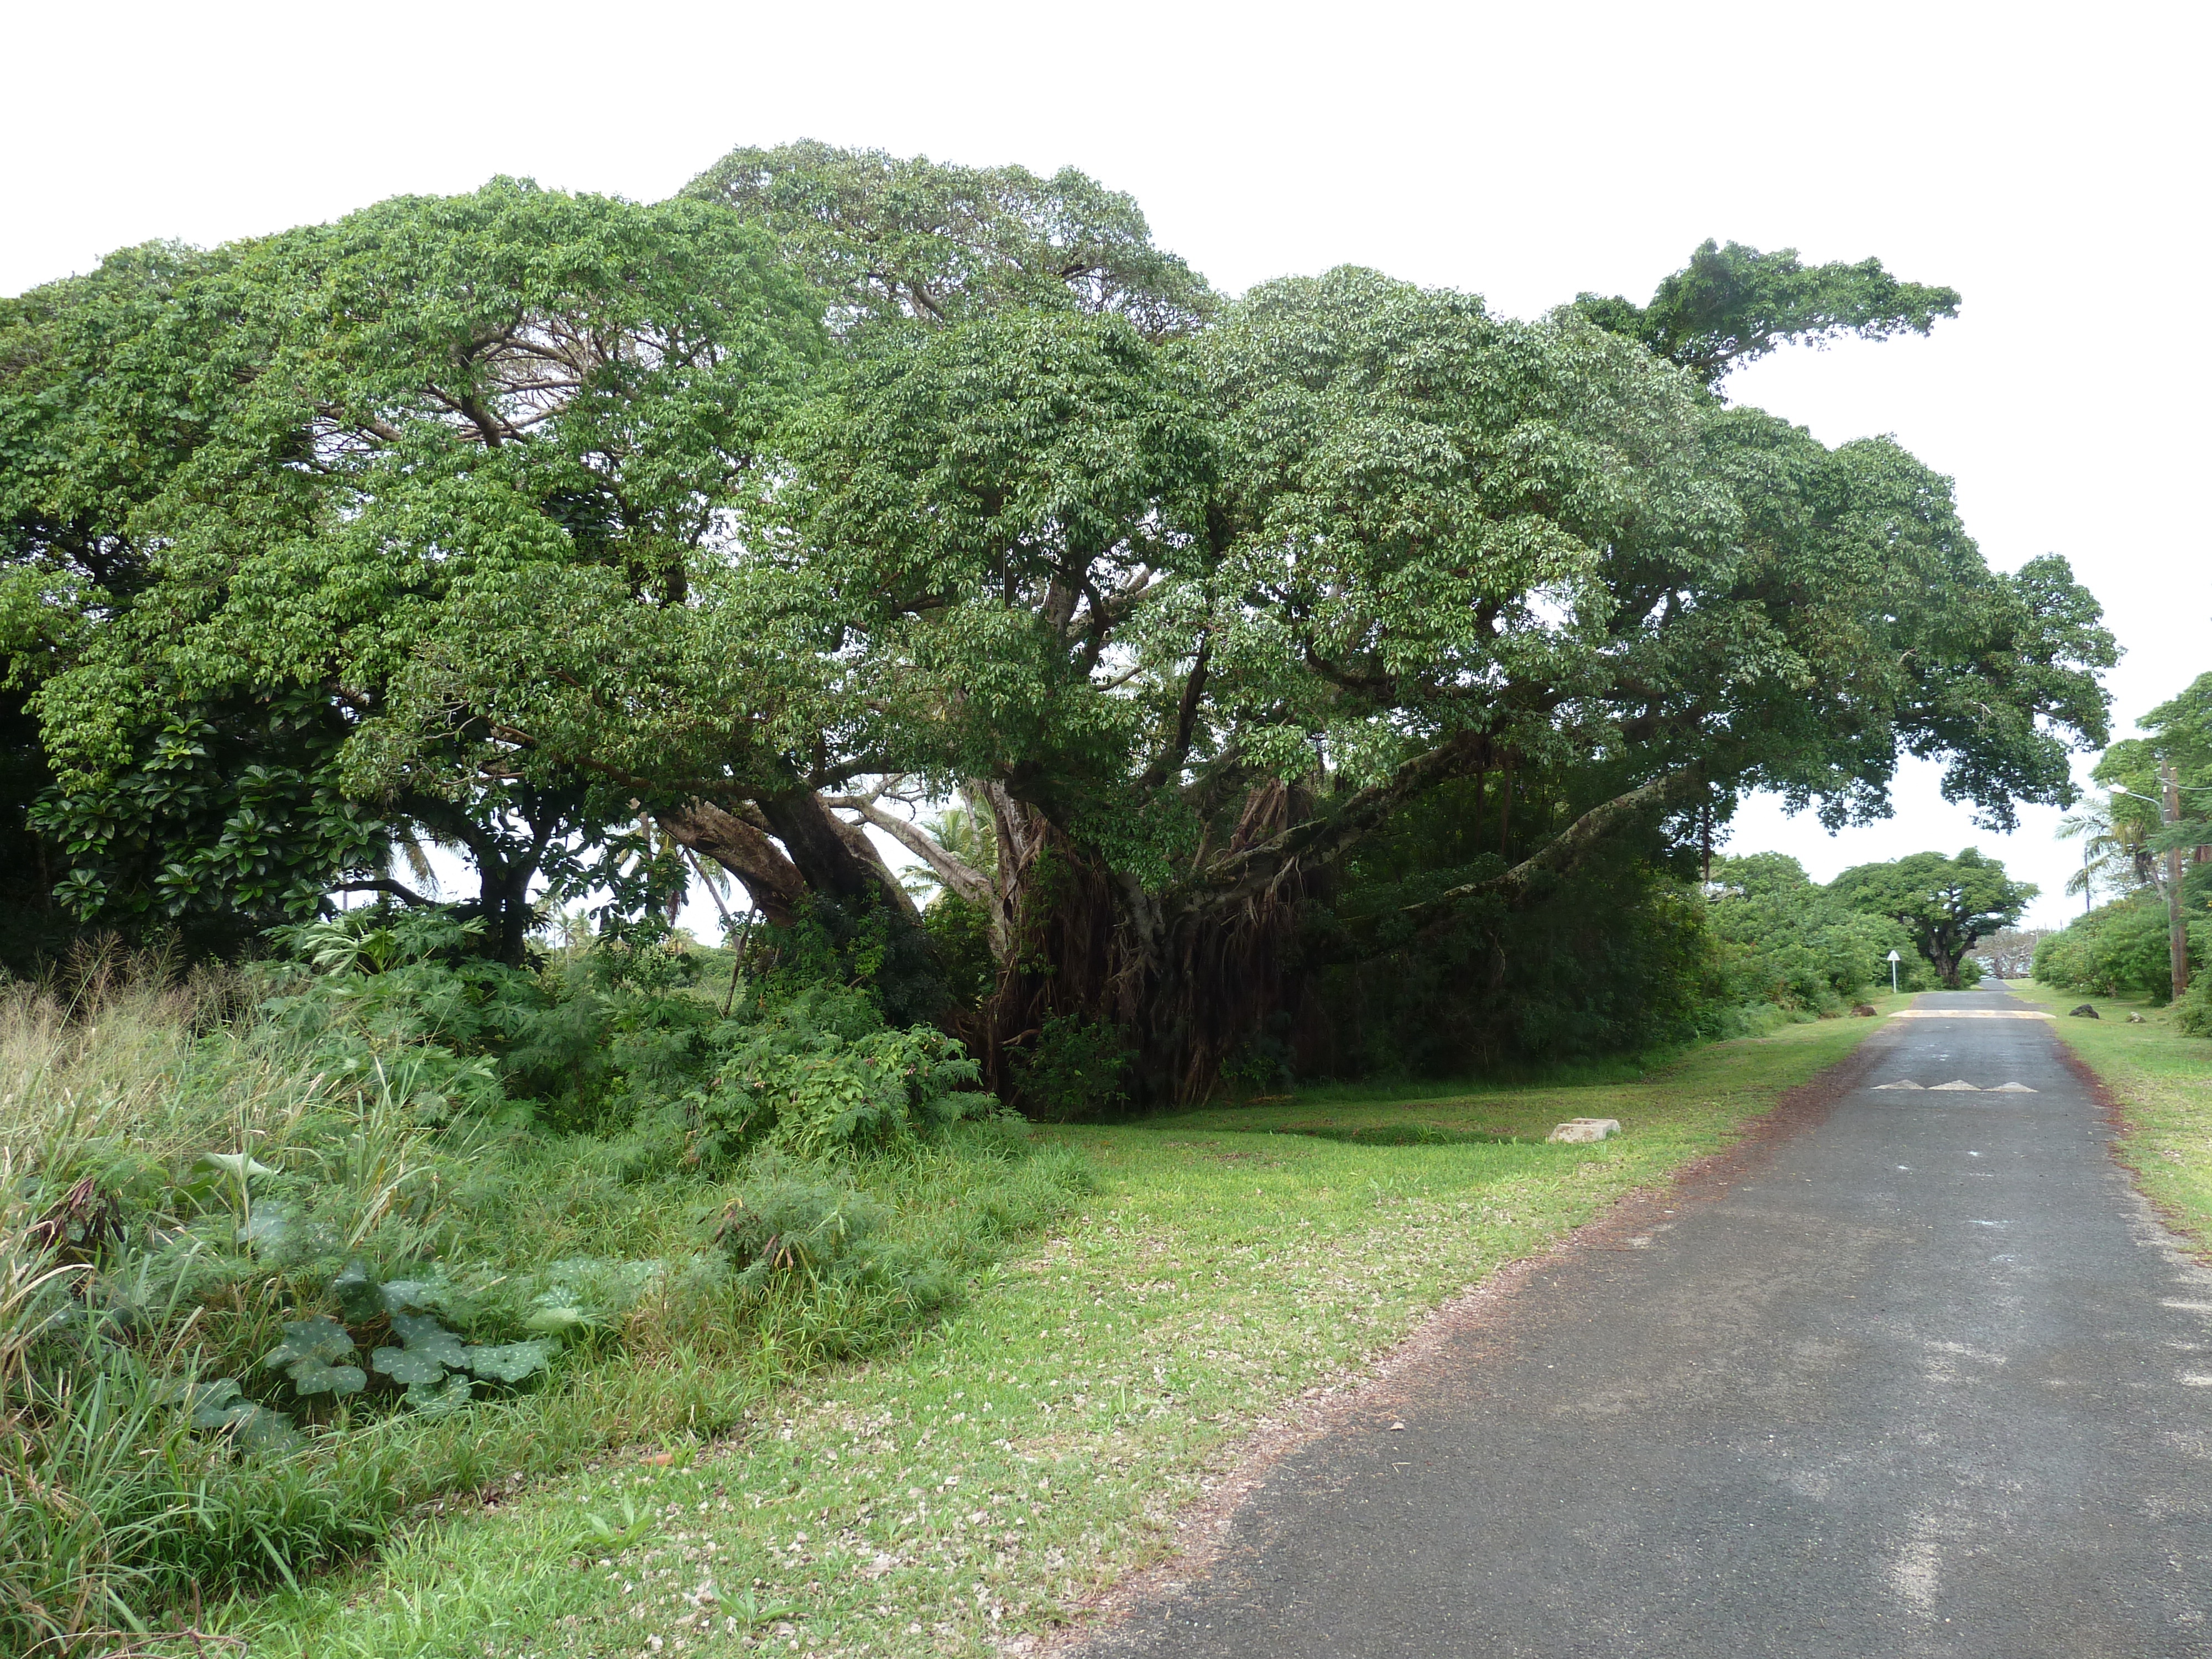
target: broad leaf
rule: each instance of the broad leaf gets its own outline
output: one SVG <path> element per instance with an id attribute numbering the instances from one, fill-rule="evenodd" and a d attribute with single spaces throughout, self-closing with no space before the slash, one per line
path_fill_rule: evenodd
<path id="1" fill-rule="evenodd" d="M 442 1383 L 421 1382 L 411 1385 L 407 1390 L 406 1401 L 410 1407 L 429 1415 L 441 1415 L 469 1404 L 472 1396 L 471 1379 L 465 1374 L 457 1372 L 445 1378 Z"/>
<path id="2" fill-rule="evenodd" d="M 191 1423 L 195 1428 L 213 1429 L 227 1426 L 233 1421 L 240 1401 L 239 1386 L 234 1378 L 222 1378 L 189 1391 L 185 1401 Z"/>
<path id="3" fill-rule="evenodd" d="M 286 1339 L 261 1362 L 266 1369 L 284 1369 L 306 1360 L 325 1364 L 346 1358 L 355 1352 L 356 1343 L 344 1328 L 325 1315 L 285 1324 Z"/>
<path id="4" fill-rule="evenodd" d="M 356 1324 L 365 1324 L 390 1310 L 386 1306 L 384 1290 L 373 1277 L 365 1263 L 356 1259 L 331 1281 L 331 1289 L 346 1318 Z"/>
<path id="5" fill-rule="evenodd" d="M 380 1347 L 371 1356 L 371 1369 L 410 1387 L 440 1384 L 446 1376 L 446 1367 L 427 1352 L 400 1348 Z"/>
<path id="6" fill-rule="evenodd" d="M 333 1365 L 313 1358 L 302 1360 L 288 1368 L 287 1374 L 297 1391 L 303 1395 L 326 1393 L 341 1395 L 358 1393 L 367 1386 L 367 1374 L 360 1368 L 352 1364 Z"/>
<path id="7" fill-rule="evenodd" d="M 466 1348 L 465 1364 L 481 1378 L 514 1383 L 548 1367 L 554 1344 L 540 1338 L 498 1346 L 471 1345 Z"/>
<path id="8" fill-rule="evenodd" d="M 254 1176 L 271 1176 L 279 1172 L 252 1158 L 249 1152 L 241 1152 L 234 1153 L 209 1152 L 203 1154 L 201 1161 L 227 1172 L 235 1179 L 243 1179 Z"/>
<path id="9" fill-rule="evenodd" d="M 445 1366 L 467 1369 L 464 1345 L 459 1338 L 429 1316 L 396 1313 L 392 1316 L 392 1328 L 410 1352 L 419 1353 Z"/>

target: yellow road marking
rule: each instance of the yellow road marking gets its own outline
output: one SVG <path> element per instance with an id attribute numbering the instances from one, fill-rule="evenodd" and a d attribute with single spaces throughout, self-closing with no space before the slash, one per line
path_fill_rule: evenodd
<path id="1" fill-rule="evenodd" d="M 1889 1017 L 1894 1018 L 2010 1019 L 2031 1019 L 2054 1020 L 2056 1016 L 2039 1011 L 1988 1010 L 1960 1010 L 1910 1008 L 1898 1011 Z"/>

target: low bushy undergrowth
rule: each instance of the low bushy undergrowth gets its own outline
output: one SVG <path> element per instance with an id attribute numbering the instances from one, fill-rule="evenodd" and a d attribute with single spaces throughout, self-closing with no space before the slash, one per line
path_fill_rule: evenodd
<path id="1" fill-rule="evenodd" d="M 2171 998 L 2172 974 L 2168 910 L 2163 896 L 2147 889 L 2107 903 L 2039 941 L 2033 960 L 2033 977 L 2056 988 L 2102 996 L 2142 996 L 2157 1006 Z M 2212 900 L 2212 878 L 2194 876 L 2185 894 L 2192 969 L 2201 976 L 2212 964 L 2212 915 L 2207 915 L 2206 902 Z M 2186 999 L 2181 1018 L 2203 1018 L 2188 1013 Z"/>
<path id="2" fill-rule="evenodd" d="M 2212 1038 L 2212 973 L 2197 975 L 2188 992 L 2173 1007 L 2176 1027 L 2188 1036 Z"/>
<path id="3" fill-rule="evenodd" d="M 176 982 L 149 971 L 58 987 L 0 989 L 0 1651 L 95 1652 L 182 1633 L 191 1598 L 222 1598 L 364 1553 L 416 1505 L 518 1471 L 556 1469 L 611 1441 L 724 1430 L 792 1370 L 879 1348 L 958 1299 L 973 1272 L 1073 1203 L 1087 1177 L 1066 1155 L 1032 1155 L 1027 1132 L 969 1089 L 974 1068 L 941 1033 L 886 1027 L 862 986 L 828 984 L 720 999 L 661 945 L 594 951 L 526 973 L 474 960 L 438 919 L 416 927 L 327 927 L 296 940 L 295 963 L 246 990 L 234 977 Z"/>
<path id="4" fill-rule="evenodd" d="M 1725 1010 L 1768 1009 L 1820 1014 L 1838 1013 L 1869 989 L 1888 989 L 1887 953 L 1895 949 L 1903 959 L 1899 989 L 1930 989 L 1941 982 L 1904 927 L 1888 918 L 1861 913 L 1809 878 L 1798 861 L 1782 854 L 1721 859 L 1714 862 L 1709 914 L 1721 983 L 1716 1007 Z M 1751 1021 L 1739 1019 L 1745 1030 L 1725 1027 L 1727 1035 L 1750 1034 Z"/>

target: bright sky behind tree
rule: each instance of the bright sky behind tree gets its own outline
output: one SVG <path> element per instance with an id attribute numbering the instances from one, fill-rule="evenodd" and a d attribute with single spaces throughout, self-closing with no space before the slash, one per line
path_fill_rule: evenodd
<path id="1" fill-rule="evenodd" d="M 1877 256 L 1902 278 L 1957 287 L 1965 306 L 1930 338 L 1782 352 L 1731 379 L 1728 394 L 1800 421 L 1828 443 L 1885 430 L 1956 481 L 1966 523 L 1999 568 L 2057 550 L 2099 596 L 2128 654 L 2115 675 L 2116 733 L 2212 665 L 2212 554 L 2196 496 L 2211 431 L 2212 343 L 2187 319 L 2208 256 L 2204 9 L 2176 4 L 2057 8 L 1872 3 L 1844 12 L 1766 4 L 1126 4 L 1109 9 L 851 3 L 832 9 L 633 0 L 617 7 L 451 0 L 327 9 L 210 0 L 193 7 L 17 7 L 10 17 L 0 293 L 90 268 L 111 248 L 161 237 L 204 245 L 337 216 L 392 194 L 465 191 L 500 172 L 646 200 L 667 196 L 732 146 L 806 137 L 968 163 L 1077 167 L 1137 198 L 1159 238 L 1224 289 L 1347 262 L 1483 294 L 1498 310 L 1529 316 L 1585 289 L 1642 300 L 1706 237 L 1799 249 L 1809 262 Z M 1834 836 L 1764 800 L 1746 803 L 1732 850 L 1790 852 L 1822 880 L 1850 864 L 1974 843 L 2045 890 L 2028 921 L 2057 923 L 2077 845 L 2052 839 L 2057 811 L 2027 807 L 2013 837 L 1978 832 L 1917 764 L 1900 775 L 1893 821 Z"/>

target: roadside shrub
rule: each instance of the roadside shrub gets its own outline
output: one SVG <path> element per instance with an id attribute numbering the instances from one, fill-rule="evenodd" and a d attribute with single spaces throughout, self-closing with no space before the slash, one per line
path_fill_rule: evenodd
<path id="1" fill-rule="evenodd" d="M 1012 1243 L 1064 1217 L 1096 1183 L 1089 1164 L 1068 1149 L 1035 1152 L 1018 1128 L 963 1127 L 940 1143 L 896 1160 L 808 1162 L 769 1149 L 751 1161 L 716 1231 L 747 1326 L 803 1364 L 850 1358 L 872 1351 L 959 1303 L 970 1274 L 998 1260 Z"/>
<path id="2" fill-rule="evenodd" d="M 2212 1038 L 2212 975 L 2199 975 L 2193 982 L 2188 993 L 2175 1005 L 2175 1024 L 2185 1035 Z"/>
<path id="3" fill-rule="evenodd" d="M 1895 948 L 1904 957 L 1901 988 L 1926 989 L 1936 982 L 1932 968 L 1921 957 L 1905 930 L 1893 921 L 1858 912 L 1811 880 L 1796 860 L 1783 854 L 1767 854 L 1715 860 L 1710 915 L 1725 988 L 1722 997 L 1729 1003 L 1771 1002 L 1784 1008 L 1836 1012 L 1866 989 L 1888 984 L 1887 952 Z"/>
<path id="4" fill-rule="evenodd" d="M 2155 1006 L 2171 999 L 2171 964 L 2166 906 L 2160 896 L 2146 890 L 2109 902 L 2040 941 L 2032 967 L 2034 978 L 2056 988 L 2106 996 L 2142 996 Z M 2212 960 L 2212 921 L 2192 918 L 2189 928 L 2191 964 L 2200 973 Z"/>
<path id="5" fill-rule="evenodd" d="M 1048 1016 L 1027 1052 L 1012 1051 L 1021 1104 L 1029 1117 L 1047 1122 L 1069 1122 L 1107 1115 L 1126 1105 L 1128 1097 L 1125 1087 L 1130 1055 L 1120 1032 L 1109 1023 L 1086 1021 L 1073 1016 Z"/>
<path id="6" fill-rule="evenodd" d="M 786 1274 L 813 1283 L 867 1270 L 889 1217 L 885 1207 L 850 1186 L 776 1158 L 757 1168 L 726 1209 L 717 1235 L 744 1285 L 757 1288 Z"/>
<path id="7" fill-rule="evenodd" d="M 728 1030 L 719 1069 L 688 1103 L 694 1134 L 690 1158 L 708 1169 L 724 1165 L 755 1145 L 769 1145 L 804 1158 L 908 1146 L 962 1119 L 999 1111 L 996 1097 L 974 1091 L 980 1070 L 957 1041 L 930 1027 L 853 1030 L 852 1005 L 817 995 L 799 1000 L 769 1023 Z"/>

